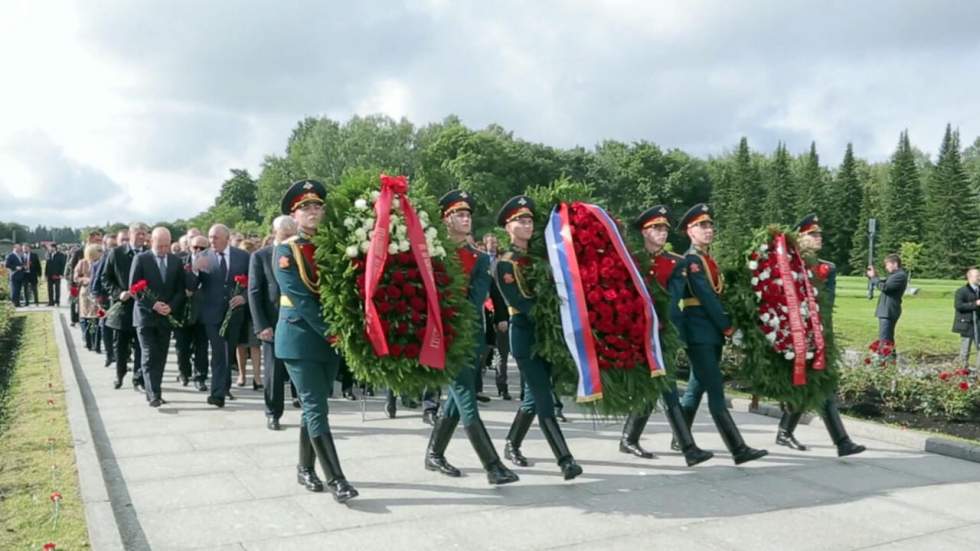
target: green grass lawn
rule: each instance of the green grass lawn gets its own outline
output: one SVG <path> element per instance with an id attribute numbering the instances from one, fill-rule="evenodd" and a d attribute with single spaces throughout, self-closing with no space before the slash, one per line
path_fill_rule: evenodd
<path id="1" fill-rule="evenodd" d="M 960 336 L 951 332 L 953 321 L 953 294 L 965 282 L 960 280 L 913 279 L 910 286 L 920 288 L 916 296 L 905 295 L 903 302 L 903 312 L 897 326 L 896 339 L 898 348 L 901 353 L 913 356 L 941 356 L 950 357 L 958 355 Z M 866 299 L 867 279 L 860 276 L 838 277 L 837 297 L 834 318 L 835 328 L 848 348 L 863 350 L 877 338 L 877 319 L 874 314 L 878 295 L 877 290 L 873 300 Z"/>
<path id="2" fill-rule="evenodd" d="M 9 550 L 41 549 L 48 542 L 56 543 L 58 549 L 83 549 L 89 546 L 84 511 L 81 502 L 71 434 L 66 417 L 64 391 L 50 312 L 33 312 L 14 315 L 10 334 L 0 340 L 0 505 L 0 549 Z M 60 512 L 55 524 L 51 496 L 56 491 L 61 493 Z"/>

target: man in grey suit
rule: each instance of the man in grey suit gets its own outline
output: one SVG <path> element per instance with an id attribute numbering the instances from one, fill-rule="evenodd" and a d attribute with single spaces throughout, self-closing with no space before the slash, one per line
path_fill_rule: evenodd
<path id="1" fill-rule="evenodd" d="M 211 362 L 212 384 L 207 403 L 220 408 L 225 406 L 225 398 L 234 399 L 230 392 L 231 381 L 229 365 L 229 355 L 234 352 L 237 341 L 230 343 L 218 333 L 228 308 L 243 307 L 246 303 L 245 297 L 240 295 L 233 296 L 236 275 L 247 276 L 249 265 L 249 254 L 244 250 L 231 247 L 229 242 L 230 232 L 228 228 L 220 223 L 210 227 L 208 234 L 211 249 L 194 261 L 194 271 L 197 275 L 200 311 L 198 320 L 204 327 L 211 350 Z M 240 335 L 241 327 L 229 327 L 228 335 L 235 339 Z"/>
<path id="2" fill-rule="evenodd" d="M 901 260 L 898 254 L 888 254 L 884 262 L 887 276 L 883 281 L 878 275 L 874 266 L 869 266 L 866 274 L 870 279 L 872 284 L 880 290 L 879 298 L 876 310 L 876 316 L 879 321 L 879 340 L 885 340 L 895 343 L 895 329 L 902 310 L 902 299 L 908 284 L 908 276 L 901 266 Z"/>
<path id="3" fill-rule="evenodd" d="M 272 257 L 275 246 L 296 234 L 297 230 L 296 222 L 289 216 L 283 215 L 276 218 L 273 222 L 274 244 L 260 249 L 251 255 L 249 267 L 248 292 L 248 301 L 254 331 L 262 343 L 265 409 L 267 420 L 267 427 L 271 430 L 280 430 L 280 421 L 284 408 L 284 385 L 286 378 L 286 371 L 284 363 L 274 357 L 274 329 L 278 321 L 279 313 L 280 290 L 273 273 Z"/>
<path id="4" fill-rule="evenodd" d="M 154 295 L 153 302 L 148 299 L 134 301 L 133 324 L 136 329 L 141 350 L 142 369 L 147 399 L 150 407 L 159 407 L 163 402 L 161 385 L 171 336 L 172 324 L 166 317 L 179 311 L 185 299 L 185 274 L 178 257 L 170 252 L 171 238 L 169 230 L 164 227 L 155 227 L 151 234 L 151 248 L 135 257 L 132 263 L 129 280 L 130 287 L 144 279 L 148 284 L 148 290 Z"/>

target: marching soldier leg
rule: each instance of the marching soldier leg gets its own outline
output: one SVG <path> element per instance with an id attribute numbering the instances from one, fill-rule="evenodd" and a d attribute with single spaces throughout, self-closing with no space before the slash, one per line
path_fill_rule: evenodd
<path id="1" fill-rule="evenodd" d="M 691 423 L 693 419 L 693 412 L 689 417 L 685 410 L 681 407 L 676 389 L 675 387 L 662 393 L 662 398 L 665 405 L 665 412 L 673 433 L 672 448 L 683 452 L 688 466 L 693 466 L 713 458 L 713 453 L 699 448 L 696 444 L 691 431 Z"/>
<path id="2" fill-rule="evenodd" d="M 726 406 L 722 378 L 719 365 L 721 354 L 721 344 L 716 345 L 697 345 L 688 347 L 688 353 L 691 359 L 692 367 L 695 371 L 699 382 L 703 385 L 708 395 L 709 409 L 716 425 L 736 465 L 757 459 L 767 455 L 768 451 L 755 449 L 746 445 Z"/>
<path id="3" fill-rule="evenodd" d="M 540 427 L 563 473 L 565 480 L 573 479 L 582 473 L 582 469 L 575 461 L 566 443 L 555 416 L 553 396 L 554 390 L 551 384 L 550 371 L 550 366 L 536 357 L 524 361 L 527 366 L 524 370 L 528 386 L 526 391 L 533 399 Z"/>
<path id="4" fill-rule="evenodd" d="M 627 417 L 625 421 L 619 447 L 619 452 L 633 455 L 640 458 L 649 459 L 656 457 L 653 453 L 645 450 L 640 446 L 639 439 L 648 421 L 653 409 L 653 404 L 647 403 L 641 411 L 630 413 Z"/>
<path id="5" fill-rule="evenodd" d="M 448 476 L 455 477 L 461 476 L 461 472 L 446 460 L 444 453 L 460 420 L 459 415 L 449 415 L 448 407 L 446 413 L 435 420 L 428 445 L 424 465 L 427 470 L 440 472 Z"/>
<path id="6" fill-rule="evenodd" d="M 495 485 L 500 485 L 519 481 L 519 476 L 504 466 L 496 452 L 491 439 L 482 421 L 478 418 L 475 422 L 463 427 L 487 474 L 488 483 Z"/>
<path id="7" fill-rule="evenodd" d="M 329 427 L 327 396 L 329 386 L 335 380 L 338 366 L 338 359 L 334 353 L 331 357 L 317 361 L 289 359 L 285 360 L 286 368 L 297 389 L 303 412 L 303 423 L 307 428 L 311 442 L 327 480 L 327 485 L 333 492 L 335 501 L 344 503 L 357 496 L 359 492 L 345 479 Z"/>
<path id="8" fill-rule="evenodd" d="M 527 379 L 524 375 L 524 360 L 518 360 L 518 367 L 521 373 L 522 385 L 522 400 L 511 426 L 506 441 L 504 453 L 505 457 L 516 465 L 521 466 L 526 466 L 530 464 L 526 457 L 520 452 L 520 447 L 533 421 L 535 414 L 535 404 L 533 395 L 528 389 Z"/>
<path id="9" fill-rule="evenodd" d="M 838 456 L 840 457 L 857 454 L 866 450 L 865 446 L 855 444 L 849 437 L 844 426 L 837 407 L 835 397 L 831 396 L 825 401 L 822 408 L 821 415 L 834 444 L 837 448 Z"/>
<path id="10" fill-rule="evenodd" d="M 799 442 L 795 437 L 794 432 L 803 414 L 802 412 L 792 412 L 788 405 L 780 420 L 779 427 L 776 439 L 776 444 L 788 447 L 795 450 L 802 451 L 808 450 L 808 447 Z"/>
<path id="11" fill-rule="evenodd" d="M 692 432 L 693 423 L 705 389 L 698 379 L 692 365 L 689 374 L 687 386 L 684 395 L 679 398 L 679 405 L 688 432 Z M 677 441 L 675 431 L 675 436 L 672 440 L 671 445 L 671 449 L 675 451 L 682 451 L 681 445 Z M 672 394 L 677 395 L 676 386 Z"/>
<path id="12" fill-rule="evenodd" d="M 311 492 L 321 492 L 323 489 L 323 484 L 316 474 L 314 464 L 314 449 L 305 424 L 301 418 L 299 436 L 299 455 L 297 467 L 297 482 Z"/>

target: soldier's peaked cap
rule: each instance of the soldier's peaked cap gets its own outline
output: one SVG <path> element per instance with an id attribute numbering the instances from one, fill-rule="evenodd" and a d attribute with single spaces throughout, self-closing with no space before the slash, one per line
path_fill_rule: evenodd
<path id="1" fill-rule="evenodd" d="M 532 199 L 524 195 L 518 195 L 508 200 L 501 208 L 497 216 L 497 222 L 499 226 L 504 226 L 511 221 L 522 216 L 528 215 L 533 217 L 535 213 L 535 205 Z"/>
<path id="2" fill-rule="evenodd" d="M 699 203 L 692 206 L 681 218 L 678 223 L 678 229 L 681 231 L 685 231 L 692 225 L 707 221 L 712 221 L 712 210 L 710 206 L 704 203 Z"/>
<path id="3" fill-rule="evenodd" d="M 316 203 L 323 204 L 326 196 L 326 188 L 321 182 L 309 179 L 293 182 L 283 196 L 281 204 L 281 213 L 287 215 L 307 204 L 312 203 Z"/>

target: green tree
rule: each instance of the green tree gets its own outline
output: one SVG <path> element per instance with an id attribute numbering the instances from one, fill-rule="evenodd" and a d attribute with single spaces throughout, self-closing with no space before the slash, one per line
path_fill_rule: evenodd
<path id="1" fill-rule="evenodd" d="M 239 218 L 244 221 L 257 222 L 261 220 L 257 203 L 257 184 L 246 169 L 230 169 L 231 177 L 223 183 L 216 199 L 215 205 L 236 209 L 240 214 Z"/>
<path id="2" fill-rule="evenodd" d="M 791 158 L 784 143 L 780 142 L 771 161 L 767 164 L 765 173 L 766 177 L 765 182 L 766 196 L 763 205 L 764 219 L 771 223 L 791 225 L 795 223 L 795 195 L 794 180 L 791 167 Z"/>
<path id="3" fill-rule="evenodd" d="M 752 235 L 752 231 L 761 219 L 761 213 L 759 208 L 761 193 L 759 174 L 748 145 L 747 138 L 742 137 L 733 158 L 720 162 L 716 175 L 712 192 L 712 202 L 720 233 L 717 239 L 716 254 L 723 259 L 734 257 L 747 247 Z"/>
<path id="4" fill-rule="evenodd" d="M 960 277 L 966 268 L 976 263 L 975 254 L 977 240 L 980 236 L 974 224 L 979 214 L 976 199 L 961 161 L 959 146 L 959 134 L 947 125 L 937 161 L 927 180 L 925 209 L 926 249 L 922 265 L 924 275 L 934 277 Z"/>
<path id="5" fill-rule="evenodd" d="M 821 214 L 833 223 L 824 239 L 833 243 L 831 260 L 837 265 L 842 274 L 849 274 L 849 260 L 854 248 L 855 239 L 861 240 L 860 230 L 865 228 L 867 218 L 861 219 L 862 213 L 855 214 L 855 207 L 863 204 L 863 187 L 859 178 L 857 162 L 854 157 L 852 144 L 848 143 L 843 160 L 833 180 L 832 192 L 829 203 L 831 207 L 830 211 Z"/>
<path id="6" fill-rule="evenodd" d="M 881 249 L 884 254 L 898 251 L 902 241 L 919 242 L 922 238 L 924 229 L 922 188 L 919 171 L 909 139 L 907 131 L 903 131 L 900 136 L 897 148 L 892 157 L 889 175 L 884 191 L 880 218 L 881 228 Z"/>

